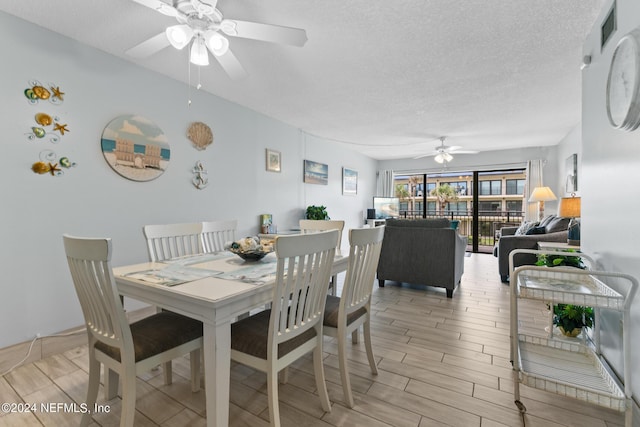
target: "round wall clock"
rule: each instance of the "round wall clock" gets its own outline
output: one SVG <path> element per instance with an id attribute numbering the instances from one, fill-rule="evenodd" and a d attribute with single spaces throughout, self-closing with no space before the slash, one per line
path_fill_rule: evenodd
<path id="1" fill-rule="evenodd" d="M 606 97 L 607 105 L 607 111 L 610 123 L 616 128 L 628 131 L 634 131 L 640 124 L 640 29 L 636 29 L 621 38 L 614 52 L 608 77 Z"/>

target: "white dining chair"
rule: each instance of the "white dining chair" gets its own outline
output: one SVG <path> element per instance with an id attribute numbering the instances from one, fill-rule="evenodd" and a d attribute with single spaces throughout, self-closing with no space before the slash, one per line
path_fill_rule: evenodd
<path id="1" fill-rule="evenodd" d="M 203 248 L 205 253 L 219 252 L 225 250 L 225 245 L 236 240 L 237 220 L 221 220 L 219 221 L 212 221 L 202 222 L 202 234 Z"/>
<path id="2" fill-rule="evenodd" d="M 270 310 L 260 312 L 231 325 L 231 359 L 263 372 L 267 373 L 267 389 L 271 426 L 280 427 L 278 395 L 278 373 L 295 361 L 312 351 L 316 384 L 323 410 L 327 412 L 331 411 L 324 375 L 322 344 L 323 340 L 322 324 L 330 273 L 334 258 L 339 233 L 335 230 L 330 232 L 304 235 L 279 236 L 274 243 L 277 260 L 276 282 Z"/>
<path id="3" fill-rule="evenodd" d="M 120 426 L 134 426 L 136 395 L 136 376 L 162 363 L 170 363 L 174 359 L 190 353 L 192 391 L 198 391 L 200 386 L 200 350 L 203 345 L 203 326 L 201 322 L 172 312 L 163 311 L 129 324 L 118 293 L 111 266 L 112 246 L 111 239 L 74 237 L 66 234 L 62 238 L 73 283 L 84 315 L 88 336 L 89 368 L 89 381 L 86 402 L 87 408 L 93 408 L 96 401 L 100 383 L 100 372 L 101 364 L 105 366 L 104 383 L 106 400 L 114 399 L 117 393 L 118 379 L 122 381 L 122 405 Z M 85 412 L 80 425 L 87 426 L 91 421 L 91 412 Z M 165 376 L 165 384 L 171 384 L 171 377 Z"/>
<path id="4" fill-rule="evenodd" d="M 310 220 L 304 219 L 299 221 L 299 226 L 302 234 L 314 233 L 315 232 L 333 230 L 339 230 L 339 235 L 336 250 L 340 251 L 342 235 L 343 230 L 346 222 L 342 220 Z M 330 282 L 329 289 L 332 295 L 336 296 L 337 290 L 337 276 L 332 276 Z"/>
<path id="5" fill-rule="evenodd" d="M 150 261 L 154 262 L 166 260 L 183 256 L 194 255 L 200 254 L 204 252 L 202 237 L 202 223 L 181 223 L 154 225 L 144 225 L 143 232 L 146 239 Z"/>
<path id="6" fill-rule="evenodd" d="M 340 297 L 327 295 L 323 326 L 323 331 L 326 336 L 337 337 L 339 365 L 345 401 L 349 408 L 353 408 L 354 402 L 350 384 L 347 362 L 347 352 L 346 348 L 347 338 L 351 333 L 353 343 L 358 343 L 359 326 L 363 326 L 364 343 L 372 374 L 378 373 L 372 349 L 370 331 L 371 296 L 373 287 L 384 234 L 384 226 L 371 228 L 353 229 L 349 230 L 350 254 L 345 279 Z"/>

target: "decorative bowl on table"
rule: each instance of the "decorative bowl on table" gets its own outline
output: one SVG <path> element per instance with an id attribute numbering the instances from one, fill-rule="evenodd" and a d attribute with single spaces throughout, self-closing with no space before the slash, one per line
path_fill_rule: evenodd
<path id="1" fill-rule="evenodd" d="M 234 242 L 228 247 L 229 251 L 237 255 L 247 261 L 256 261 L 261 259 L 273 251 L 273 247 L 265 243 L 262 243 L 258 237 L 247 237 Z"/>

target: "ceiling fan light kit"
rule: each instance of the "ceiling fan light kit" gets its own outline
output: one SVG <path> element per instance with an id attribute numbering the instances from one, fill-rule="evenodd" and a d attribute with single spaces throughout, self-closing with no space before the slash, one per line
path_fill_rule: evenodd
<path id="1" fill-rule="evenodd" d="M 449 162 L 453 160 L 453 155 L 452 157 L 449 153 L 443 152 L 438 154 L 434 157 L 434 159 L 435 161 L 441 164 L 447 162 Z"/>
<path id="2" fill-rule="evenodd" d="M 169 27 L 165 30 L 166 35 L 171 45 L 175 48 L 179 50 L 183 49 L 191 40 L 194 36 L 194 32 L 189 26 L 185 24 L 176 25 Z"/>
<path id="3" fill-rule="evenodd" d="M 212 53 L 216 56 L 221 56 L 227 53 L 229 47 L 229 43 L 228 39 L 218 33 L 214 31 L 208 31 L 205 35 L 205 41 L 206 45 Z"/>
<path id="4" fill-rule="evenodd" d="M 191 49 L 190 56 L 190 62 L 196 65 L 203 66 L 208 66 L 209 62 L 207 49 L 204 41 L 201 35 L 198 35 L 193 42 Z"/>

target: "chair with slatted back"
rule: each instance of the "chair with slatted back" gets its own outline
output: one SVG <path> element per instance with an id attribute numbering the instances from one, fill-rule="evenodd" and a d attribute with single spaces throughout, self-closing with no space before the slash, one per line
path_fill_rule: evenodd
<path id="1" fill-rule="evenodd" d="M 351 229 L 349 233 L 350 249 L 349 260 L 344 283 L 340 297 L 328 295 L 325 310 L 323 330 L 325 335 L 337 337 L 339 364 L 345 401 L 351 409 L 354 405 L 347 365 L 347 352 L 346 348 L 347 338 L 351 333 L 353 344 L 358 342 L 358 330 L 362 325 L 366 352 L 372 373 L 377 375 L 377 369 L 371 345 L 370 326 L 371 296 L 373 287 L 384 234 L 384 226 L 371 228 L 357 229 Z"/>
<path id="2" fill-rule="evenodd" d="M 112 246 L 111 239 L 74 237 L 65 234 L 63 238 L 65 251 L 74 286 L 81 305 L 88 334 L 89 368 L 89 382 L 86 402 L 87 408 L 93 408 L 96 401 L 100 383 L 100 372 L 101 364 L 105 365 L 105 391 L 107 400 L 113 398 L 117 392 L 118 376 L 122 383 L 122 399 L 121 426 L 133 426 L 136 400 L 136 376 L 162 363 L 169 363 L 174 359 L 190 353 L 192 391 L 199 391 L 200 351 L 203 345 L 203 326 L 201 322 L 172 312 L 159 312 L 129 325 L 117 290 L 111 266 Z M 86 426 L 91 422 L 91 413 L 87 412 L 82 416 L 81 425 Z M 171 377 L 164 382 L 171 384 Z"/>
<path id="3" fill-rule="evenodd" d="M 278 236 L 274 244 L 277 260 L 276 282 L 270 310 L 266 310 L 232 324 L 231 329 L 231 359 L 266 373 L 270 420 L 272 426 L 280 427 L 278 396 L 278 373 L 292 363 L 312 351 L 316 384 L 322 407 L 327 412 L 331 412 L 324 376 L 322 345 L 323 341 L 322 323 L 330 274 L 337 244 L 338 232 L 334 231 L 305 235 Z"/>
<path id="4" fill-rule="evenodd" d="M 210 221 L 202 223 L 202 235 L 204 252 L 207 253 L 219 252 L 225 250 L 225 244 L 236 240 L 237 220 L 222 220 L 220 221 Z"/>
<path id="5" fill-rule="evenodd" d="M 194 255 L 203 253 L 202 232 L 202 223 L 173 223 L 175 224 L 147 225 L 143 227 L 143 232 L 146 239 L 150 261 L 154 262 L 158 261 L 162 261 L 183 256 Z"/>
<path id="6" fill-rule="evenodd" d="M 333 230 L 338 230 L 339 232 L 338 244 L 336 248 L 339 252 L 341 244 L 342 232 L 346 221 L 340 220 L 299 220 L 299 225 L 302 233 L 305 234 L 322 231 Z M 331 292 L 331 294 L 335 296 L 337 292 L 337 276 L 331 277 L 329 288 Z"/>

